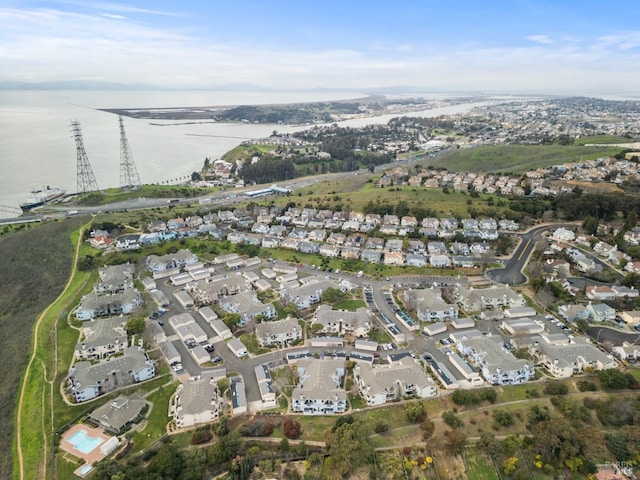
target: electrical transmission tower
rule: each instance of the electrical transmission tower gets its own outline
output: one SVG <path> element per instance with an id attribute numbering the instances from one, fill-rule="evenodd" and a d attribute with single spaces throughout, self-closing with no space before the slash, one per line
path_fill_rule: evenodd
<path id="1" fill-rule="evenodd" d="M 79 122 L 75 120 L 71 122 L 71 128 L 75 139 L 77 155 L 77 194 L 79 195 L 92 193 L 99 194 L 99 189 L 88 158 L 83 142 L 82 134 Z"/>
<path id="2" fill-rule="evenodd" d="M 120 135 L 120 189 L 134 189 L 140 187 L 141 183 L 130 149 L 124 126 L 122 117 L 119 115 Z"/>

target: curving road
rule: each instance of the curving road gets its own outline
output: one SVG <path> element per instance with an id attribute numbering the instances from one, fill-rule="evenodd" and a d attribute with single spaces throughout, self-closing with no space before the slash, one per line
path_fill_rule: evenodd
<path id="1" fill-rule="evenodd" d="M 554 230 L 560 227 L 575 227 L 575 224 L 565 223 L 558 223 L 556 224 L 548 224 L 533 228 L 523 233 L 518 234 L 521 239 L 520 243 L 511 256 L 506 262 L 504 268 L 500 269 L 493 269 L 486 272 L 487 277 L 496 282 L 508 285 L 520 285 L 527 282 L 528 278 L 522 273 L 538 240 L 542 239 L 542 233 L 550 230 Z"/>

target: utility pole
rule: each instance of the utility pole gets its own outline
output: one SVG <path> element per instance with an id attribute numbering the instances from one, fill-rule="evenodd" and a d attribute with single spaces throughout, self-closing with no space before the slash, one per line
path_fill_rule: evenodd
<path id="1" fill-rule="evenodd" d="M 135 189 L 140 187 L 141 183 L 132 155 L 130 149 L 123 122 L 122 116 L 119 116 L 120 134 L 120 187 L 122 190 L 129 189 Z"/>
<path id="2" fill-rule="evenodd" d="M 83 139 L 80 125 L 78 121 L 74 120 L 71 123 L 71 129 L 75 139 L 77 156 L 77 195 L 88 194 L 99 194 L 99 189 L 89 161 L 83 142 Z"/>

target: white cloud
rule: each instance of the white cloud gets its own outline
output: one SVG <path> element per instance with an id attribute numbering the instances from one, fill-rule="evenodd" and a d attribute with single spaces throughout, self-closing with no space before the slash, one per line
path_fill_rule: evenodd
<path id="1" fill-rule="evenodd" d="M 545 35 L 531 35 L 524 38 L 531 41 L 537 43 L 545 45 L 550 45 L 554 43 L 554 42 L 549 36 Z"/>
<path id="2" fill-rule="evenodd" d="M 68 5 L 99 11 L 104 10 L 125 13 L 144 14 L 162 16 L 181 17 L 184 15 L 178 12 L 148 9 L 115 3 L 105 2 L 90 2 L 70 0 L 58 0 L 58 3 Z"/>
<path id="3" fill-rule="evenodd" d="M 104 17 L 118 20 L 122 20 L 126 19 L 126 17 L 121 15 L 115 14 L 103 13 L 99 14 Z"/>
<path id="4" fill-rule="evenodd" d="M 294 46 L 284 49 L 229 42 L 221 44 L 192 33 L 185 28 L 156 28 L 140 20 L 125 17 L 124 7 L 110 4 L 113 8 L 107 10 L 102 3 L 94 3 L 104 9 L 94 14 L 69 12 L 48 9 L 30 10 L 0 8 L 0 19 L 4 27 L 0 32 L 0 80 L 99 80 L 123 83 L 146 83 L 169 87 L 199 88 L 231 83 L 248 83 L 285 88 L 333 87 L 376 88 L 394 85 L 411 85 L 448 89 L 522 90 L 585 89 L 608 85 L 612 88 L 637 90 L 637 80 L 640 76 L 640 55 L 635 48 L 640 45 L 640 32 L 614 33 L 593 39 L 536 35 L 527 37 L 534 44 L 490 48 L 477 44 L 436 44 L 425 46 L 381 40 L 360 51 L 353 48 L 312 50 Z"/>

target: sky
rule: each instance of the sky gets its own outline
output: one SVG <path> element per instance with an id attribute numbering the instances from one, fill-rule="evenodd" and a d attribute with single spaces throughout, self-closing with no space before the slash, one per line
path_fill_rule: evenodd
<path id="1" fill-rule="evenodd" d="M 416 0 L 412 1 L 336 0 L 291 1 L 269 0 L 96 1 L 90 0 L 0 0 L 0 82 L 104 82 L 153 86 L 157 88 L 204 89 L 244 84 L 276 89 L 304 90 L 318 88 L 374 90 L 402 86 L 419 91 L 449 92 L 582 93 L 639 94 L 640 88 L 640 1 L 553 0 Z"/>

